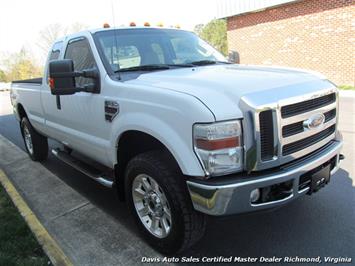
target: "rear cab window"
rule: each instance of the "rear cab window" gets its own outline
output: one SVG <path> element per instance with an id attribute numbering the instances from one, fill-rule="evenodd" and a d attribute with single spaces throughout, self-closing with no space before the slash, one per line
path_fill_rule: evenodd
<path id="1" fill-rule="evenodd" d="M 49 61 L 53 60 L 57 60 L 58 59 L 63 46 L 63 42 L 61 40 L 60 42 L 56 42 L 53 46 L 49 56 Z"/>
<path id="2" fill-rule="evenodd" d="M 59 59 L 60 54 L 63 47 L 63 41 L 59 41 L 59 42 L 54 43 L 48 57 L 48 62 L 50 61 Z M 49 68 L 48 68 L 45 75 L 46 83 L 48 84 L 49 80 L 48 82 L 49 72 Z"/>

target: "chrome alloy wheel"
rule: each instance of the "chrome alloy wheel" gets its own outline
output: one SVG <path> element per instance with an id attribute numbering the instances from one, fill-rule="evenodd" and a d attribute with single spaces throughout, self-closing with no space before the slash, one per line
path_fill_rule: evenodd
<path id="1" fill-rule="evenodd" d="M 23 129 L 24 138 L 26 146 L 30 154 L 33 154 L 33 147 L 31 135 L 28 128 L 26 127 L 28 126 L 24 126 Z"/>
<path id="2" fill-rule="evenodd" d="M 150 233 L 159 238 L 165 238 L 169 233 L 171 229 L 172 224 L 170 207 L 164 192 L 155 180 L 151 177 L 145 174 L 140 174 L 134 178 L 132 186 L 132 196 L 135 209 L 141 221 L 145 227 Z"/>

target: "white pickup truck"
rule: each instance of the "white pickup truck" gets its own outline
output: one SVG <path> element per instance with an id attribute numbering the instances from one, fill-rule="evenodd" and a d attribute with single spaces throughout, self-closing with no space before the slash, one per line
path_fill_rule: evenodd
<path id="1" fill-rule="evenodd" d="M 63 148 L 51 150 L 55 156 L 106 186 L 116 188 L 121 200 L 126 200 L 145 239 L 160 252 L 167 254 L 177 253 L 192 245 L 203 236 L 206 223 L 206 215 L 219 216 L 255 211 L 282 206 L 303 195 L 315 192 L 330 181 L 330 176 L 340 167 L 342 138 L 338 130 L 338 94 L 336 86 L 319 74 L 293 69 L 242 65 L 230 63 L 218 52 L 191 32 L 175 29 L 144 27 L 89 30 L 71 35 L 57 41 L 50 50 L 43 78 L 12 82 L 11 98 L 14 112 L 19 121 L 26 148 L 31 158 L 36 161 L 46 160 L 48 153 L 48 137 L 62 143 Z"/>

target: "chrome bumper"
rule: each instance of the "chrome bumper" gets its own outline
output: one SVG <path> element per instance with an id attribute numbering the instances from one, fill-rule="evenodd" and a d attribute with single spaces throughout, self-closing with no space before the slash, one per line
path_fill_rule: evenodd
<path id="1" fill-rule="evenodd" d="M 339 157 L 342 144 L 341 134 L 338 134 L 337 139 L 333 141 L 325 148 L 309 156 L 302 160 L 284 168 L 284 169 L 276 172 L 258 176 L 253 178 L 240 176 L 230 178 L 226 181 L 216 182 L 188 180 L 187 184 L 193 205 L 196 210 L 207 214 L 217 216 L 234 214 L 254 211 L 277 207 L 284 205 L 296 198 L 307 193 L 309 187 L 299 189 L 299 183 L 301 175 L 322 165 L 335 158 L 335 165 L 330 172 L 333 174 L 339 169 Z M 273 201 L 269 201 L 264 203 L 255 204 L 251 203 L 250 196 L 252 191 L 257 188 L 264 188 L 272 185 L 276 185 L 288 181 L 292 182 L 292 191 L 284 198 Z"/>

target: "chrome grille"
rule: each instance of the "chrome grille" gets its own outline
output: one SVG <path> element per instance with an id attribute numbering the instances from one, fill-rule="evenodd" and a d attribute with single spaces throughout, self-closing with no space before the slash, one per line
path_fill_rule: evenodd
<path id="1" fill-rule="evenodd" d="M 318 142 L 321 141 L 329 136 L 335 132 L 335 125 L 332 125 L 332 126 L 316 134 L 306 138 L 291 143 L 283 146 L 282 153 L 283 156 L 291 154 L 313 145 Z"/>
<path id="2" fill-rule="evenodd" d="M 261 158 L 263 161 L 267 160 L 271 160 L 275 154 L 274 151 L 274 140 L 273 127 L 273 123 L 272 110 L 268 110 L 260 113 L 259 117 L 260 121 L 260 142 Z"/>
<path id="3" fill-rule="evenodd" d="M 331 94 L 327 95 L 317 98 L 312 99 L 297 103 L 288 105 L 281 108 L 281 112 L 282 118 L 285 118 L 297 115 L 306 112 L 311 111 L 330 104 L 335 102 L 336 98 L 335 92 Z"/>
<path id="4" fill-rule="evenodd" d="M 303 124 L 303 120 L 299 122 L 293 123 L 289 125 L 284 126 L 282 129 L 282 136 L 284 137 L 288 137 L 305 131 Z M 336 114 L 336 109 L 334 109 L 324 113 L 325 119 L 325 123 L 326 123 L 332 119 L 335 118 Z"/>
<path id="5" fill-rule="evenodd" d="M 255 139 L 256 145 L 253 147 L 250 142 L 246 155 L 247 161 L 247 170 L 261 170 L 274 167 L 285 164 L 302 157 L 322 147 L 334 139 L 336 131 L 337 113 L 337 96 L 336 89 L 329 89 L 309 94 L 305 94 L 301 96 L 295 96 L 288 99 L 281 99 L 276 102 L 267 103 L 267 101 L 261 105 L 246 105 L 246 110 L 255 110 L 254 122 L 255 128 Z M 323 124 L 318 127 L 311 129 L 304 126 L 304 122 L 312 117 L 323 113 L 325 119 Z M 243 100 L 248 103 L 253 103 L 250 97 Z M 248 122 L 245 126 L 253 127 Z"/>

